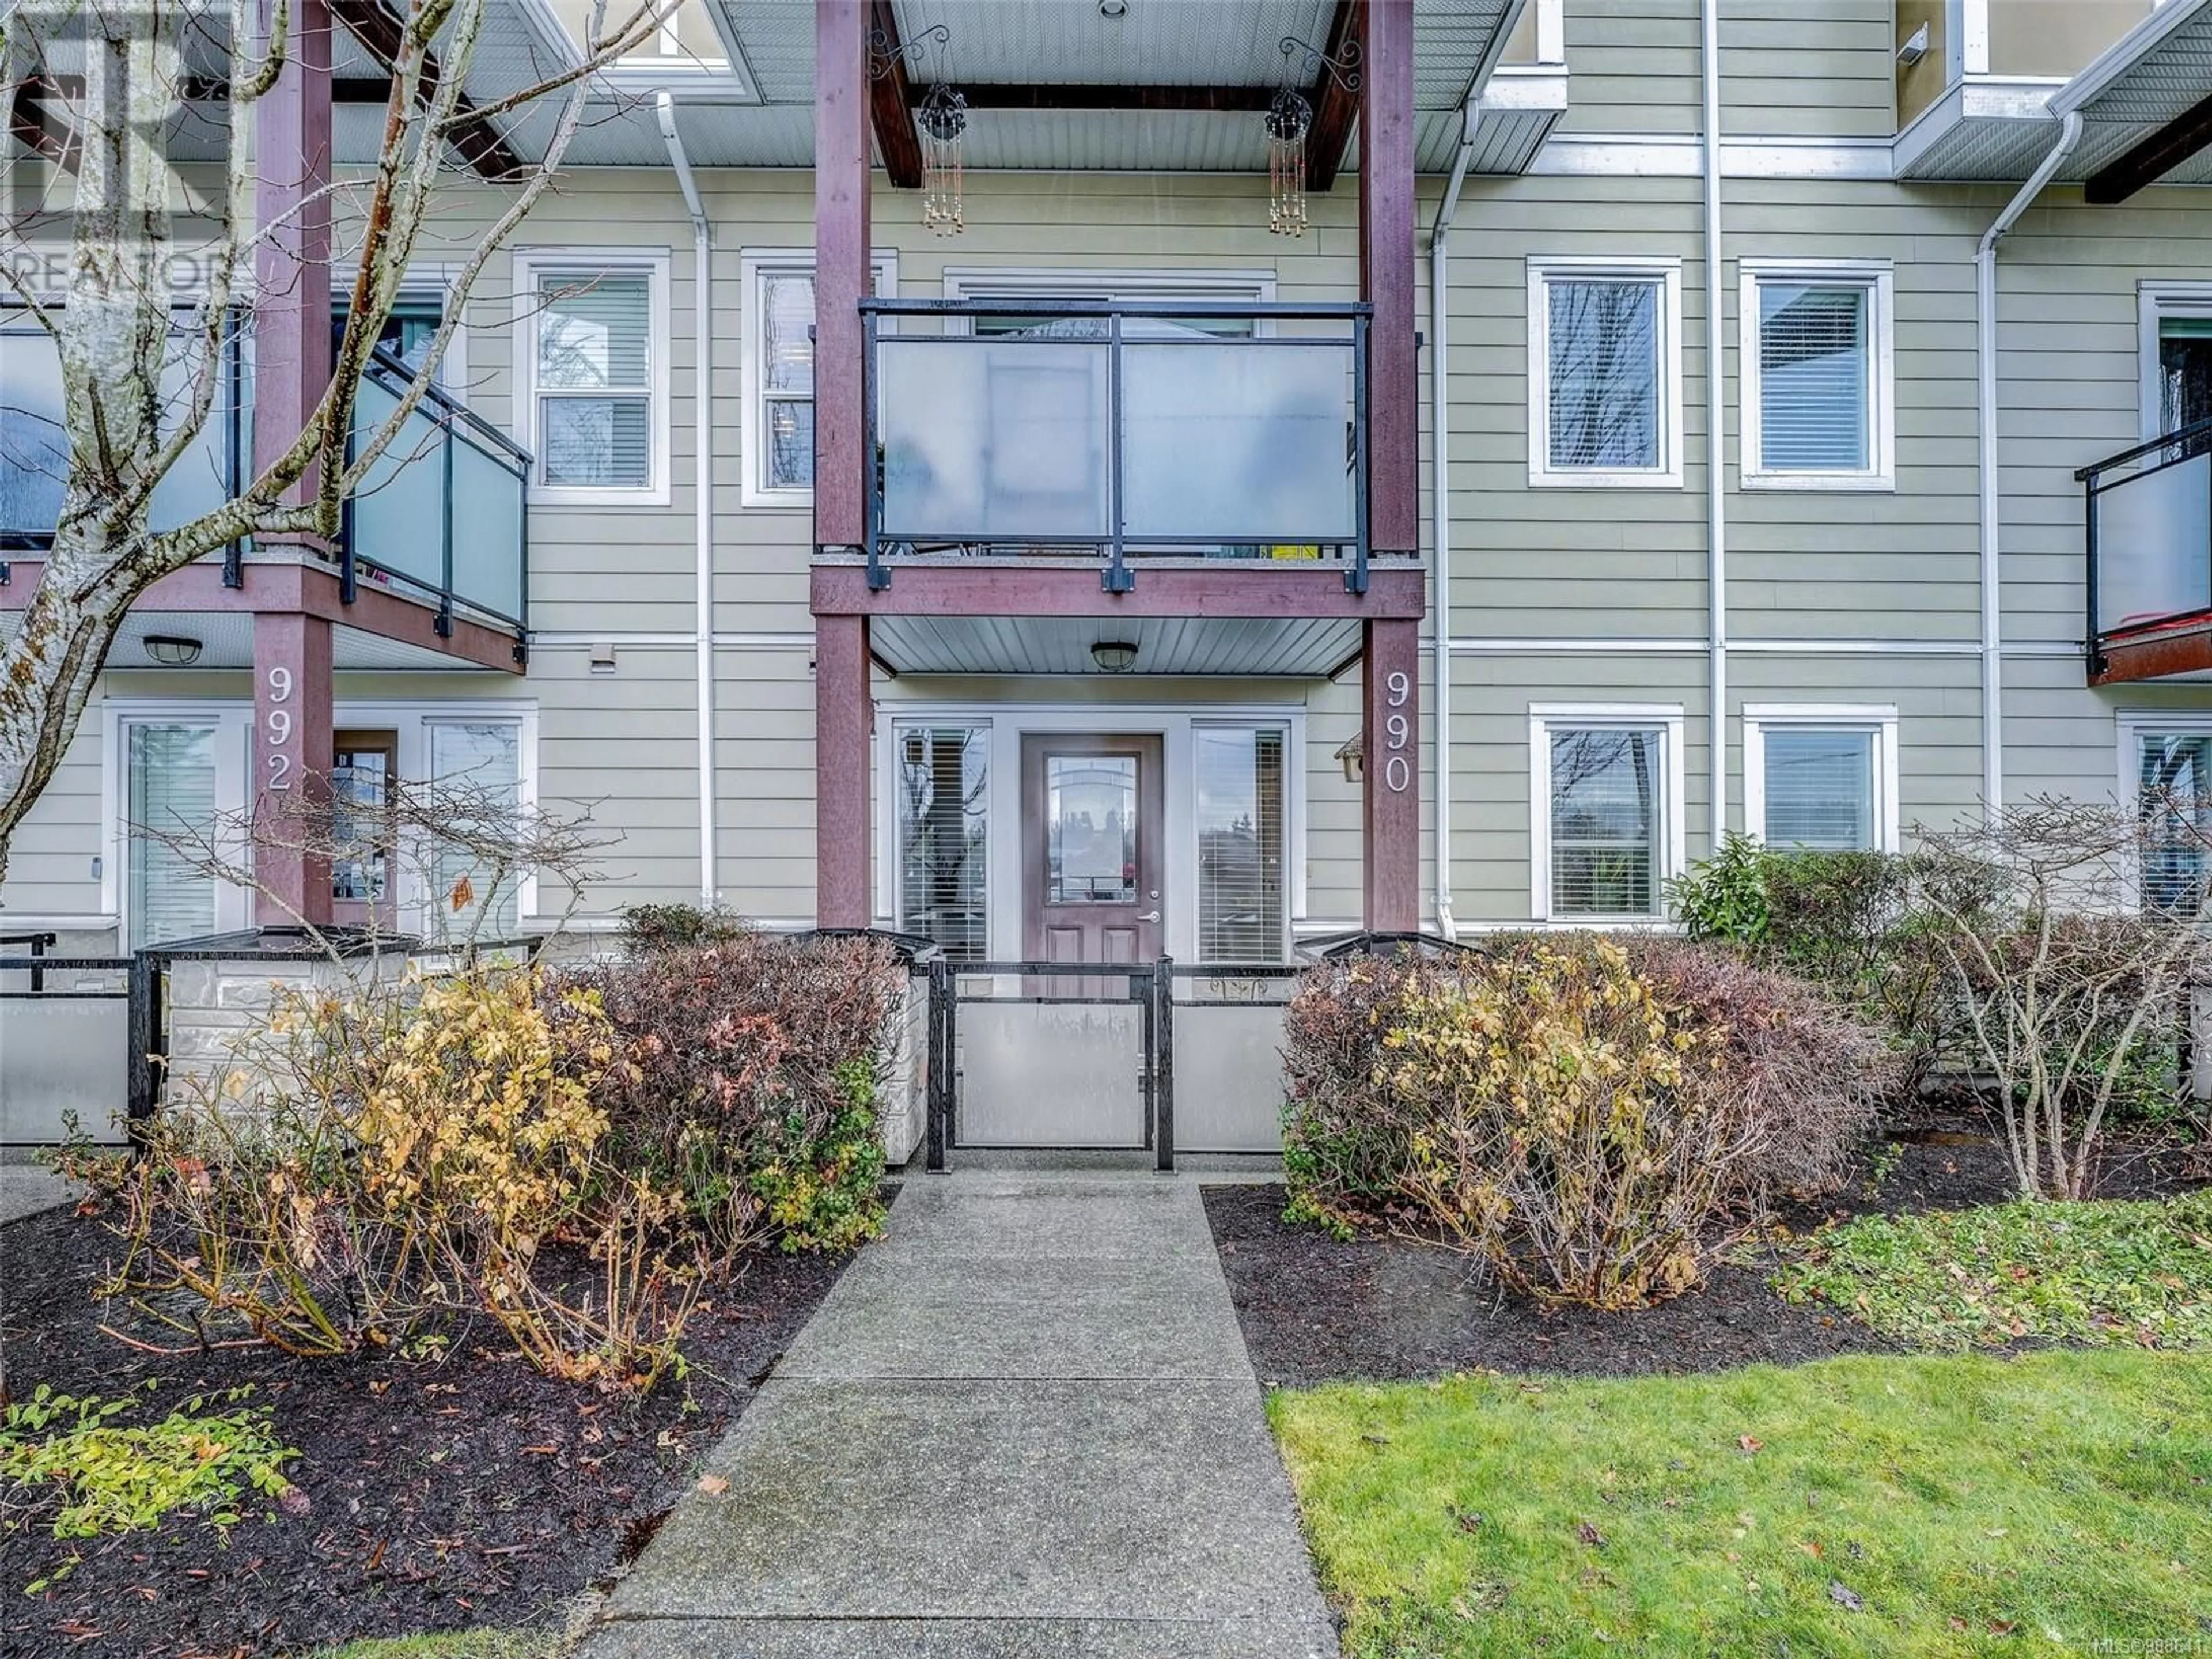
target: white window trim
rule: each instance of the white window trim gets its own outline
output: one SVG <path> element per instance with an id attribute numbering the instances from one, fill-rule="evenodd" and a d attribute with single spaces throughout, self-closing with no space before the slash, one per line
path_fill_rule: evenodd
<path id="1" fill-rule="evenodd" d="M 1740 424 L 1738 480 L 1744 489 L 1892 491 L 1895 489 L 1893 268 L 1888 260 L 1792 260 L 1745 258 L 1738 261 Z M 1869 467 L 1851 471 L 1767 468 L 1761 459 L 1762 408 L 1759 288 L 1767 282 L 1862 287 L 1868 292 L 1869 357 Z"/>
<path id="2" fill-rule="evenodd" d="M 1680 489 L 1683 483 L 1683 383 L 1682 264 L 1679 258 L 1531 257 L 1527 263 L 1528 356 L 1526 363 L 1528 483 L 1532 488 L 1600 488 Z M 1607 277 L 1658 283 L 1661 292 L 1658 311 L 1659 465 L 1650 468 L 1554 468 L 1551 465 L 1547 284 L 1553 278 Z"/>
<path id="3" fill-rule="evenodd" d="M 534 457 L 526 499 L 532 505 L 665 507 L 671 502 L 672 446 L 669 388 L 675 375 L 670 345 L 670 252 L 665 248 L 610 247 L 536 247 L 517 250 L 514 256 L 515 427 L 520 442 Z M 596 267 L 610 273 L 641 272 L 648 276 L 650 322 L 648 374 L 650 399 L 648 429 L 651 465 L 647 484 L 633 488 L 547 484 L 538 480 L 542 447 L 536 374 L 538 357 L 538 272 L 564 267 Z"/>
<path id="4" fill-rule="evenodd" d="M 1530 873 L 1531 916 L 1538 921 L 1574 927 L 1665 927 L 1668 921 L 1662 886 L 1686 868 L 1685 714 L 1680 704 L 1530 704 L 1528 710 L 1530 800 Z M 1660 892 L 1655 910 L 1614 916 L 1578 915 L 1554 919 L 1551 888 L 1551 734 L 1554 729 L 1659 731 L 1663 744 Z"/>
<path id="5" fill-rule="evenodd" d="M 1271 726 L 1285 732 L 1286 943 L 1296 937 L 1308 913 L 1306 714 L 1304 705 L 1102 705 L 901 702 L 878 704 L 875 769 L 875 906 L 880 925 L 895 927 L 898 911 L 897 768 L 900 735 L 904 730 L 966 726 L 988 730 L 986 935 L 991 960 L 1023 960 L 1022 740 L 1024 734 L 1159 734 L 1163 739 L 1163 831 L 1168 853 L 1164 882 L 1164 949 L 1178 961 L 1197 961 L 1199 843 L 1193 729 L 1208 726 Z"/>
<path id="6" fill-rule="evenodd" d="M 816 266 L 816 252 L 811 246 L 747 248 L 741 256 L 742 337 L 740 345 L 743 385 L 740 434 L 740 504 L 748 509 L 810 510 L 815 499 L 813 488 L 769 488 L 765 482 L 765 391 L 760 343 L 764 337 L 762 307 L 765 276 L 802 274 L 812 277 Z M 878 247 L 870 254 L 875 296 L 892 299 L 897 296 L 897 252 L 893 248 Z"/>
<path id="7" fill-rule="evenodd" d="M 1897 709 L 1887 705 L 1747 704 L 1742 708 L 1744 819 L 1747 833 L 1764 842 L 1765 839 L 1765 739 L 1770 729 L 1791 728 L 1870 733 L 1874 739 L 1872 823 L 1877 852 L 1895 853 L 1900 848 Z"/>
<path id="8" fill-rule="evenodd" d="M 115 919 L 119 940 L 129 939 L 128 886 L 121 880 L 128 850 L 125 726 L 143 724 L 210 724 L 217 728 L 217 812 L 242 811 L 252 773 L 252 705 L 235 699 L 110 696 L 101 704 L 100 840 L 102 850 L 100 908 Z M 510 723 L 517 726 L 518 795 L 520 810 L 531 812 L 538 803 L 538 707 L 532 700 L 340 701 L 333 705 L 333 730 L 391 729 L 398 734 L 397 765 L 402 777 L 422 776 L 429 726 L 446 723 Z M 253 896 L 248 889 L 217 884 L 216 931 L 236 931 L 253 925 Z M 538 881 L 535 871 L 526 872 L 516 894 L 517 926 L 526 928 L 545 921 L 538 912 Z M 422 892 L 398 894 L 403 919 L 427 901 Z"/>
<path id="9" fill-rule="evenodd" d="M 2150 279 L 2138 283 L 2138 432 L 2143 442 L 2160 437 L 2159 408 L 2162 379 L 2160 360 L 2160 324 L 2165 317 L 2212 318 L 2212 282 L 2175 279 Z"/>
<path id="10" fill-rule="evenodd" d="M 2140 749 L 2145 735 L 2212 735 L 2212 712 L 2149 708 L 2122 709 L 2116 712 L 2116 758 L 2115 802 L 2123 811 L 2133 813 L 2140 809 Z M 2124 874 L 2123 903 L 2131 913 L 2141 907 L 2140 872 L 2130 866 Z"/>

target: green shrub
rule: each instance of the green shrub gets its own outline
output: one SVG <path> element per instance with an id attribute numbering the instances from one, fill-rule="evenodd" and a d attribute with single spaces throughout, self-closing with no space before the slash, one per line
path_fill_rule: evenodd
<path id="1" fill-rule="evenodd" d="M 1771 918 L 1766 884 L 1772 856 L 1756 839 L 1732 830 L 1725 836 L 1720 851 L 1667 883 L 1667 898 L 1692 939 L 1754 945 L 1765 937 Z"/>
<path id="2" fill-rule="evenodd" d="M 283 1467 L 300 1454 L 277 1443 L 270 1431 L 267 1408 L 242 1406 L 252 1390 L 241 1387 L 215 1396 L 195 1396 L 155 1424 L 134 1425 L 117 1420 L 132 1412 L 137 1401 L 64 1395 L 40 1383 L 30 1397 L 0 1408 L 0 1479 L 31 1497 L 27 1511 L 7 1517 L 4 1529 L 13 1531 L 52 1510 L 52 1536 L 66 1540 L 153 1528 L 174 1511 L 189 1509 L 204 1513 L 212 1525 L 226 1529 L 240 1520 L 250 1493 L 276 1500 L 291 1489 Z M 33 1594 L 68 1571 L 73 1562 L 27 1587 Z"/>
<path id="3" fill-rule="evenodd" d="M 1537 1297 L 1621 1308 L 1673 1294 L 1701 1280 L 1742 1213 L 1782 1186 L 1832 1186 L 1871 1116 L 1885 1074 L 1881 1046 L 1810 989 L 1749 967 L 1710 945 L 1641 941 L 1632 949 L 1588 934 L 1499 940 L 1478 957 L 1329 964 L 1307 974 L 1287 1012 L 1285 1163 L 1292 1216 L 1341 1230 L 1384 1212 L 1478 1257 L 1516 1290 Z"/>
<path id="4" fill-rule="evenodd" d="M 907 974 L 884 942 L 861 937 L 794 939 L 744 930 L 710 944 L 660 947 L 571 976 L 596 993 L 619 1034 L 629 1069 L 612 1085 L 606 1102 L 617 1164 L 680 1195 L 690 1224 L 725 1253 L 772 1237 L 788 1249 L 848 1248 L 879 1232 L 884 1163 L 875 1103 L 880 1070 Z"/>

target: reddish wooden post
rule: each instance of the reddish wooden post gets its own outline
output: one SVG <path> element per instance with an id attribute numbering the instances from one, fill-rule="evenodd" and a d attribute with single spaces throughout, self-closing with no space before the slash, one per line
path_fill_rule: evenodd
<path id="1" fill-rule="evenodd" d="M 252 462 L 256 472 L 276 459 L 307 424 L 329 384 L 331 371 L 331 22 L 326 0 L 295 0 L 286 67 L 257 109 L 257 216 L 264 234 L 257 252 Z M 254 729 L 250 795 L 256 828 L 265 835 L 255 846 L 256 921 L 265 927 L 329 923 L 333 915 L 329 861 L 301 848 L 303 836 L 320 839 L 319 823 L 332 760 L 332 641 L 329 621 L 301 614 L 264 612 L 254 617 Z M 264 549 L 295 541 L 301 555 L 327 550 L 319 538 L 263 537 Z M 312 470 L 287 499 L 309 500 L 318 483 Z"/>
<path id="2" fill-rule="evenodd" d="M 1358 0 L 1357 24 L 1360 46 L 1360 240 L 1363 297 L 1374 307 L 1369 337 L 1370 535 L 1375 553 L 1407 555 L 1419 552 L 1412 0 Z M 1363 685 L 1364 926 L 1376 932 L 1414 931 L 1420 926 L 1419 623 L 1394 617 L 1365 623 Z"/>
<path id="3" fill-rule="evenodd" d="M 870 229 L 869 0 L 817 0 L 815 351 L 815 539 L 818 549 L 854 549 L 865 543 L 866 434 L 863 416 L 863 332 L 859 306 L 870 284 Z M 816 617 L 817 926 L 866 927 L 871 921 L 868 753 L 872 717 L 867 619 L 863 615 L 839 614 Z"/>
<path id="4" fill-rule="evenodd" d="M 1413 932 L 1420 927 L 1420 801 L 1419 623 L 1410 618 L 1373 619 L 1365 623 L 1362 686 L 1363 767 L 1364 926 L 1373 932 Z"/>
<path id="5" fill-rule="evenodd" d="M 254 738 L 252 752 L 257 924 L 267 928 L 329 924 L 333 915 L 332 878 L 328 857 L 302 846 L 303 838 L 323 842 L 333 747 L 331 702 L 332 625 L 325 618 L 293 612 L 254 615 Z"/>
<path id="6" fill-rule="evenodd" d="M 1370 474 L 1370 548 L 1378 554 L 1413 554 L 1419 550 L 1413 122 L 1413 0 L 1361 0 L 1357 8 L 1360 58 L 1360 234 L 1362 296 L 1374 307 L 1369 337 L 1369 434 Z"/>
<path id="7" fill-rule="evenodd" d="M 866 927 L 872 919 L 868 756 L 872 720 L 867 618 L 864 615 L 828 615 L 816 617 L 815 669 L 817 775 L 817 927 Z"/>
<path id="8" fill-rule="evenodd" d="M 869 289 L 871 155 L 869 104 L 869 5 L 866 0 L 817 0 L 815 341 L 814 344 L 815 540 L 819 548 L 850 549 L 864 541 L 863 333 L 858 305 Z"/>
<path id="9" fill-rule="evenodd" d="M 325 0 L 295 0 L 288 59 L 275 87 L 257 104 L 257 216 L 264 234 L 256 252 L 257 297 L 254 308 L 253 462 L 257 472 L 283 453 L 301 431 L 328 386 L 331 374 L 331 21 Z M 288 500 L 311 500 L 317 479 L 312 471 Z"/>

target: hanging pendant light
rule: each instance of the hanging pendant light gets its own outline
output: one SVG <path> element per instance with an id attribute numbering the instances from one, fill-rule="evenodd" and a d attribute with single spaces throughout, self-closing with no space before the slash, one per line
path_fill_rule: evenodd
<path id="1" fill-rule="evenodd" d="M 923 224 L 936 235 L 957 235 L 964 228 L 963 140 L 968 122 L 965 96 L 941 81 L 933 84 L 915 113 L 924 161 Z"/>
<path id="2" fill-rule="evenodd" d="M 1310 70 L 1334 80 L 1346 92 L 1358 92 L 1358 43 L 1347 40 L 1336 61 L 1296 37 L 1285 36 L 1279 47 L 1285 60 L 1285 85 L 1276 93 L 1262 118 L 1268 143 L 1270 188 L 1269 228 L 1272 234 L 1301 237 L 1310 226 L 1307 190 L 1307 144 L 1314 118 L 1313 106 L 1296 83 Z"/>
<path id="3" fill-rule="evenodd" d="M 968 101 L 945 73 L 945 54 L 952 35 L 948 27 L 939 23 L 922 32 L 914 40 L 898 43 L 884 30 L 877 30 L 871 37 L 872 50 L 872 78 L 891 79 L 903 95 L 905 82 L 900 69 L 909 56 L 927 50 L 934 60 L 927 92 L 914 107 L 913 117 L 923 159 L 923 225 L 935 234 L 956 235 L 964 228 L 964 180 L 963 143 L 968 123 Z"/>
<path id="4" fill-rule="evenodd" d="M 1312 122 L 1312 108 L 1303 94 L 1286 88 L 1277 94 L 1264 118 L 1269 146 L 1270 175 L 1269 230 L 1275 234 L 1295 236 L 1303 235 L 1309 224 L 1306 192 L 1306 143 Z"/>

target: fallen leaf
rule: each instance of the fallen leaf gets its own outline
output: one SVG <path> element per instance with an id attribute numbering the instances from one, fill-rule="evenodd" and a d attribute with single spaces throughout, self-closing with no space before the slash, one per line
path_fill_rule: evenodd
<path id="1" fill-rule="evenodd" d="M 1748 1433 L 1739 1437 L 1738 1445 L 1746 1455 L 1753 1455 L 1761 1449 L 1764 1443 Z"/>
<path id="2" fill-rule="evenodd" d="M 1479 1530 L 1484 1523 L 1485 1516 L 1480 1512 L 1470 1511 L 1459 1514 L 1456 1517 L 1457 1525 L 1462 1531 L 1472 1534 Z"/>
<path id="3" fill-rule="evenodd" d="M 1815 1540 L 1799 1542 L 1798 1547 L 1802 1552 L 1816 1559 L 1821 1559 L 1824 1554 L 1823 1547 Z"/>
<path id="4" fill-rule="evenodd" d="M 1595 1547 L 1602 1547 L 1606 1543 L 1606 1538 L 1595 1526 L 1588 1521 L 1583 1521 L 1578 1525 L 1576 1534 L 1582 1543 Z"/>
<path id="5" fill-rule="evenodd" d="M 2015 1632 L 2018 1622 L 2010 1620 L 1990 1620 L 1987 1627 L 1990 1634 L 2000 1636 L 2007 1636 Z"/>
<path id="6" fill-rule="evenodd" d="M 713 1474 L 701 1476 L 697 1484 L 699 1490 L 711 1495 L 721 1495 L 728 1491 L 730 1483 L 726 1477 Z"/>
<path id="7" fill-rule="evenodd" d="M 1832 1602 L 1850 1612 L 1856 1613 L 1863 1611 L 1863 1601 L 1860 1595 L 1838 1580 L 1832 1580 L 1828 1587 L 1828 1596 Z"/>

